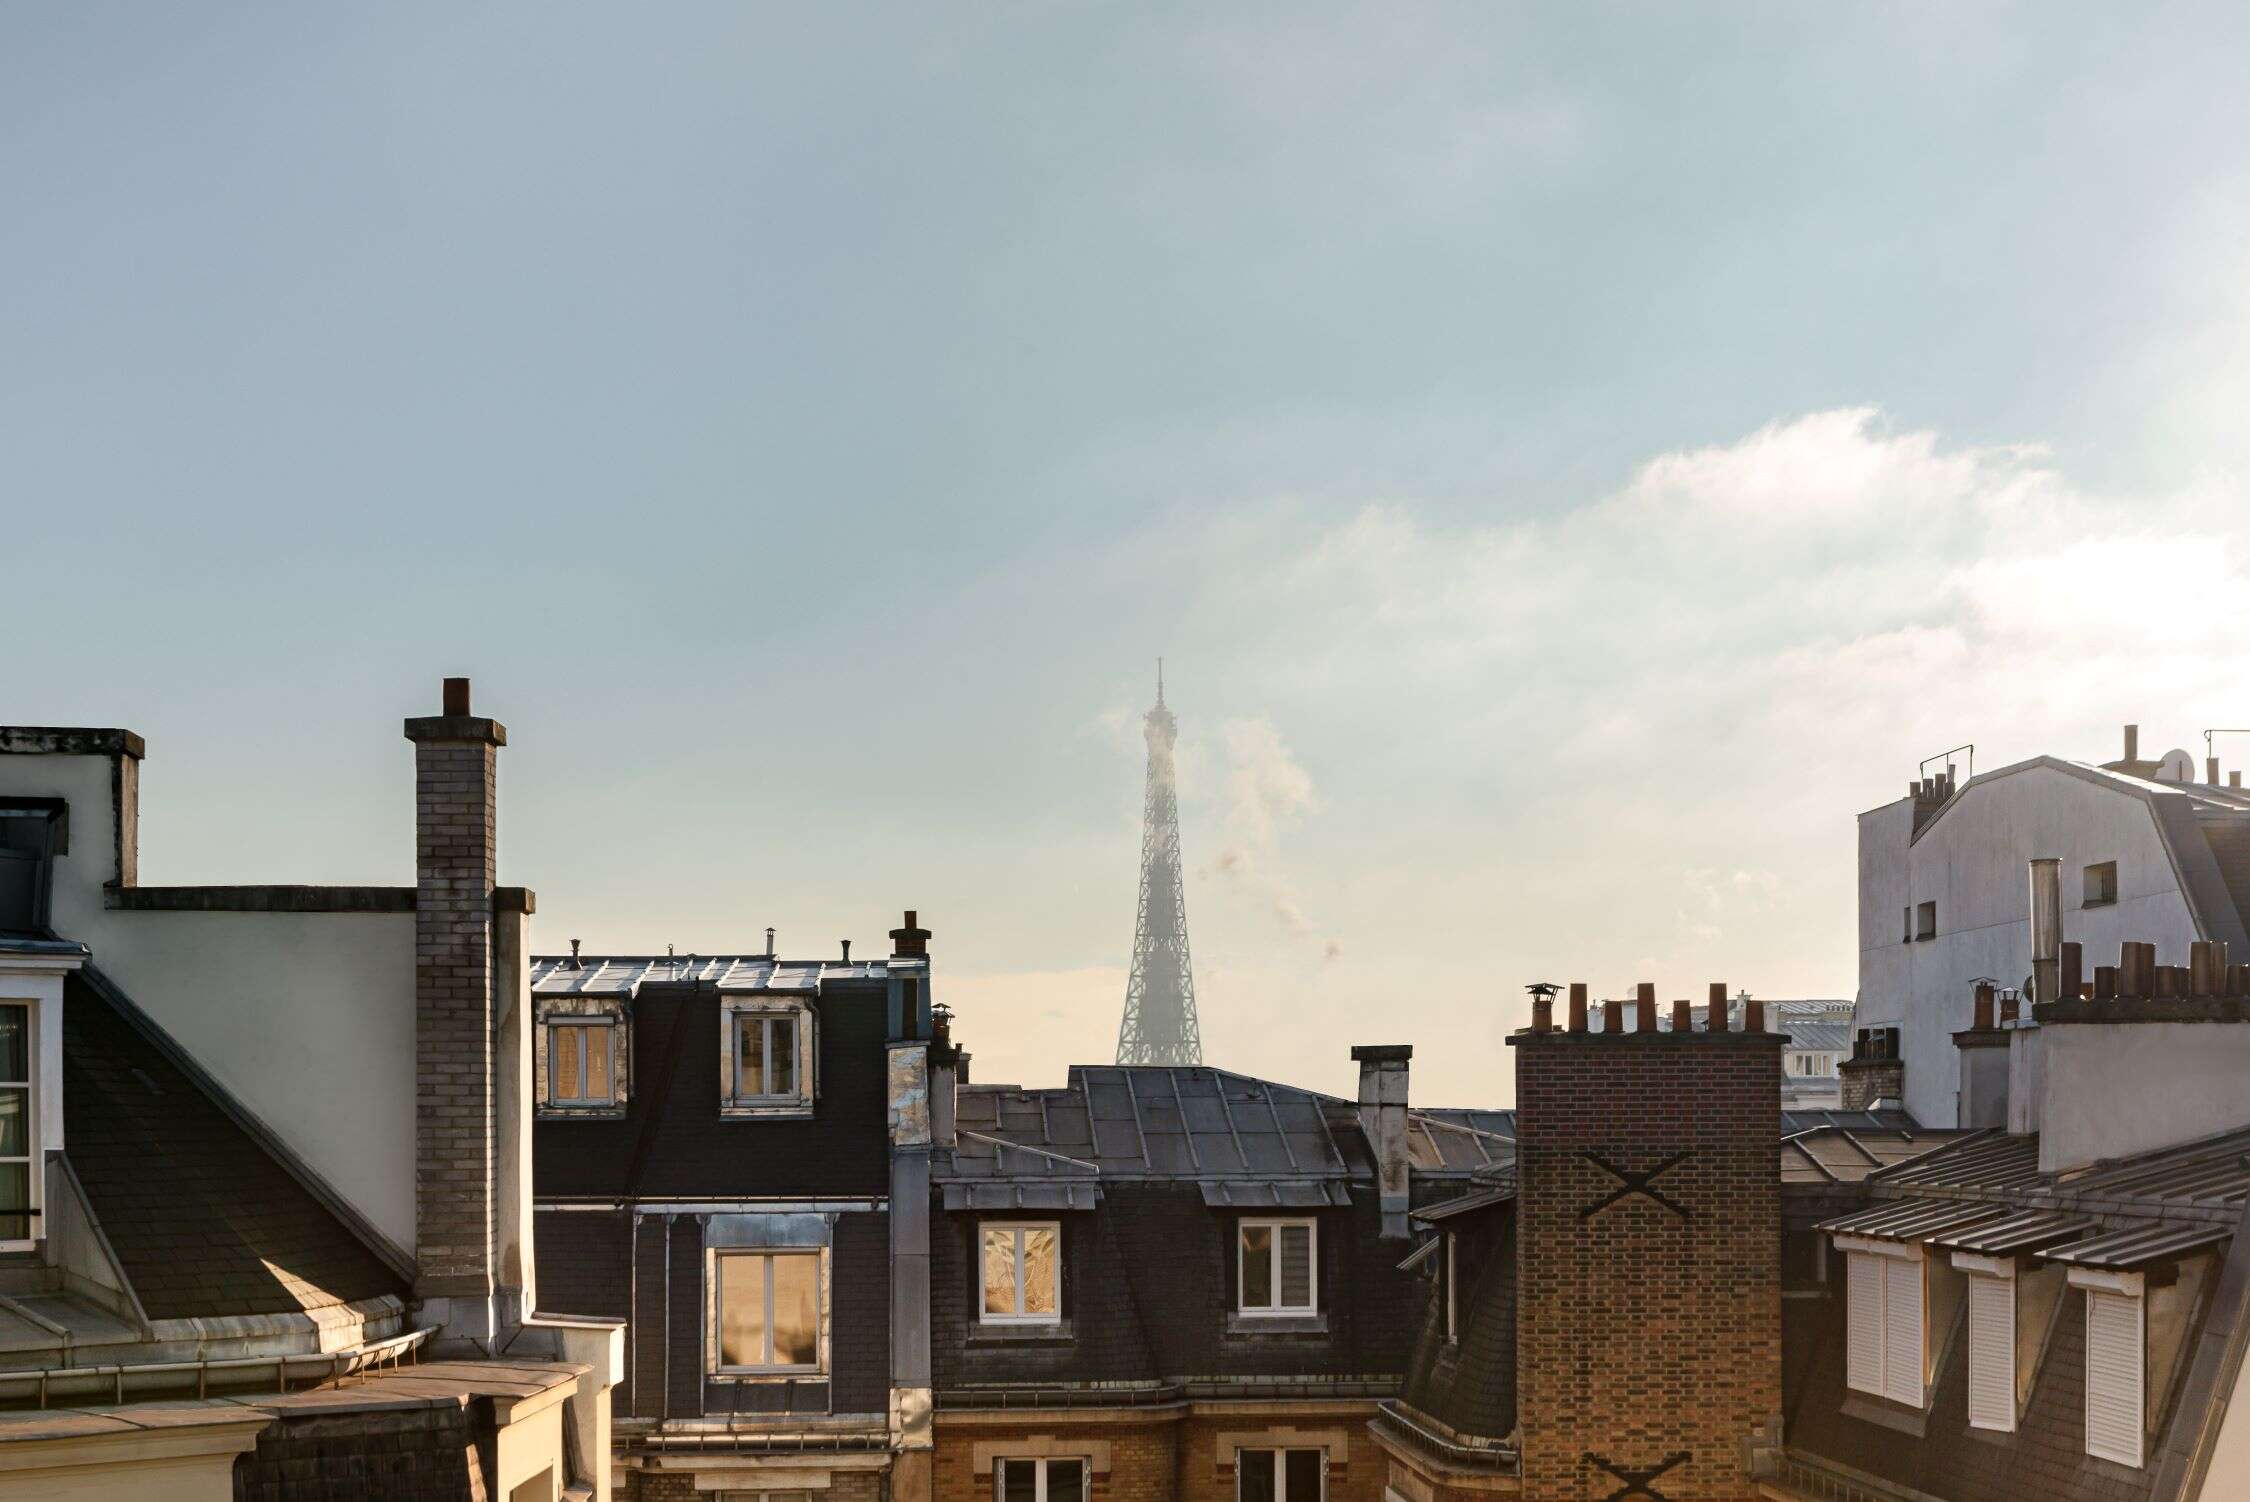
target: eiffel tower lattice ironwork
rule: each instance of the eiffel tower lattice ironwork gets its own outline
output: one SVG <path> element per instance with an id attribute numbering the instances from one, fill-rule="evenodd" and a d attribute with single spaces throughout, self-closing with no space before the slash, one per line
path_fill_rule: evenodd
<path id="1" fill-rule="evenodd" d="M 1162 666 L 1159 661 L 1157 703 L 1143 721 L 1148 754 L 1138 906 L 1133 958 L 1118 1039 L 1116 1061 L 1120 1065 L 1199 1065 L 1202 1057 L 1185 914 L 1174 763 L 1177 723 L 1163 699 Z"/>

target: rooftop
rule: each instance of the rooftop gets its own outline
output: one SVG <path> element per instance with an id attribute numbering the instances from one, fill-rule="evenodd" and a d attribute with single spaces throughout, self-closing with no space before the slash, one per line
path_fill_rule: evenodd
<path id="1" fill-rule="evenodd" d="M 849 962 L 790 960 L 764 955 L 650 957 L 542 956 L 530 960 L 531 983 L 534 994 L 632 996 L 644 985 L 654 983 L 709 985 L 720 991 L 814 994 L 824 982 L 839 980 L 883 980 L 889 975 L 888 959 Z"/>

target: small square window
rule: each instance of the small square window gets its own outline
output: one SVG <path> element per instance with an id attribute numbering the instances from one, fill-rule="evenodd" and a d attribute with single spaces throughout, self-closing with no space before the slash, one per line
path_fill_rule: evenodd
<path id="1" fill-rule="evenodd" d="M 824 1317 L 823 1254 L 815 1250 L 780 1252 L 716 1252 L 710 1257 L 714 1371 L 727 1374 L 768 1374 L 815 1373 L 824 1370 Z"/>
<path id="2" fill-rule="evenodd" d="M 1274 1220 L 1243 1220 L 1238 1232 L 1239 1310 L 1244 1315 L 1308 1315 L 1316 1311 L 1316 1223 L 1310 1219 Z"/>
<path id="3" fill-rule="evenodd" d="M 730 1005 L 724 1010 L 725 1025 L 721 1108 L 726 1114 L 800 1116 L 809 1112 L 815 1093 L 814 1066 L 815 1019 L 807 1006 Z"/>
<path id="4" fill-rule="evenodd" d="M 1928 901 L 1919 904 L 1916 909 L 1916 927 L 1915 936 L 1917 940 L 1927 940 L 1936 938 L 1938 930 L 1938 904 L 1934 901 Z"/>
<path id="5" fill-rule="evenodd" d="M 608 1107 L 615 1103 L 611 1058 L 611 1024 L 606 1020 L 551 1021 L 547 1025 L 549 1105 L 561 1107 Z"/>
<path id="6" fill-rule="evenodd" d="M 2115 861 L 2085 865 L 2083 873 L 2082 906 L 2095 906 L 2114 903 L 2118 896 L 2117 865 Z"/>
<path id="7" fill-rule="evenodd" d="M 1061 1228 L 1057 1222 L 985 1223 L 981 1228 L 982 1297 L 981 1320 L 987 1323 L 1053 1324 L 1060 1320 Z"/>

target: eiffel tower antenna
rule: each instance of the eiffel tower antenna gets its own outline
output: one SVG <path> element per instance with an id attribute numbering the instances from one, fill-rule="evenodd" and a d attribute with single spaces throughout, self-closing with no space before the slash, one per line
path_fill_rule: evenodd
<path id="1" fill-rule="evenodd" d="M 1162 659 L 1158 660 L 1157 704 L 1143 719 L 1148 758 L 1144 803 L 1144 826 L 1133 960 L 1118 1039 L 1116 1062 L 1121 1065 L 1199 1065 L 1202 1059 L 1185 915 L 1174 764 L 1177 723 L 1163 699 Z"/>

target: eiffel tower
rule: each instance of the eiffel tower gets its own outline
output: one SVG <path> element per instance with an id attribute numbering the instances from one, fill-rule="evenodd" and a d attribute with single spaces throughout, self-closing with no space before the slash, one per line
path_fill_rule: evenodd
<path id="1" fill-rule="evenodd" d="M 1133 960 L 1118 1039 L 1116 1061 L 1120 1065 L 1200 1065 L 1202 1058 L 1185 916 L 1173 754 L 1177 725 L 1163 698 L 1162 665 L 1159 660 L 1157 702 L 1143 722 L 1148 751 L 1140 880 Z"/>

